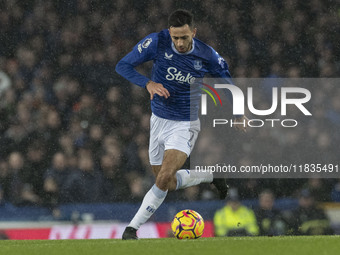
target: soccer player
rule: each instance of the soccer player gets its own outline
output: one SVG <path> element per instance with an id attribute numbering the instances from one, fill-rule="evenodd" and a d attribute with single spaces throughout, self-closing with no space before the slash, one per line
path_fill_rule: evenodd
<path id="1" fill-rule="evenodd" d="M 203 78 L 207 72 L 212 76 L 226 79 L 226 83 L 230 83 L 230 76 L 227 63 L 214 49 L 195 38 L 196 32 L 193 22 L 193 15 L 185 10 L 177 10 L 170 15 L 168 22 L 168 28 L 158 33 L 152 33 L 139 42 L 116 66 L 116 71 L 129 81 L 141 87 L 146 88 L 150 95 L 152 111 L 149 150 L 149 158 L 156 181 L 152 188 L 146 194 L 138 211 L 123 233 L 122 239 L 138 239 L 136 232 L 152 215 L 165 199 L 167 192 L 188 187 L 202 183 L 213 183 L 219 192 L 220 199 L 225 199 L 228 191 L 228 186 L 225 179 L 214 178 L 212 173 L 203 174 L 198 178 L 190 178 L 190 171 L 181 168 L 192 151 L 200 129 L 200 123 L 198 117 L 198 104 L 190 107 L 190 87 L 196 79 Z M 139 65 L 153 59 L 153 67 L 151 79 L 140 74 L 134 68 Z M 246 117 L 242 117 L 237 121 L 241 121 Z M 240 125 L 237 129 L 245 129 Z"/>

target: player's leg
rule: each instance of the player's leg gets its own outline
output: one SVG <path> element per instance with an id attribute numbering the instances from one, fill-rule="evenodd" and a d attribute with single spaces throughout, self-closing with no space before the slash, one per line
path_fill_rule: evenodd
<path id="1" fill-rule="evenodd" d="M 122 239 L 138 239 L 137 236 L 136 232 L 140 227 L 143 224 L 148 220 L 162 203 L 167 195 L 167 191 L 168 190 L 164 191 L 160 189 L 154 184 L 150 190 L 148 191 L 144 197 L 141 205 L 137 212 L 125 230 L 123 234 Z"/>
<path id="2" fill-rule="evenodd" d="M 212 183 L 217 189 L 218 190 L 220 199 L 225 199 L 227 195 L 229 187 L 227 183 L 225 178 L 214 178 L 213 174 L 208 172 L 203 172 L 191 174 L 190 171 L 195 171 L 193 170 L 183 169 L 176 171 L 176 175 L 177 183 L 176 190 L 179 189 L 183 189 L 200 184 L 201 183 Z"/>
<path id="3" fill-rule="evenodd" d="M 185 162 L 187 158 L 187 154 L 179 150 L 174 149 L 170 149 L 165 151 L 162 165 L 156 179 L 156 186 L 162 190 L 166 190 L 171 191 L 176 190 L 177 184 L 176 172 L 182 167 Z"/>
<path id="4" fill-rule="evenodd" d="M 173 123 L 171 131 L 171 135 L 167 136 L 168 138 L 164 140 L 164 145 L 161 146 L 157 145 L 156 147 L 154 139 L 150 139 L 150 161 L 152 166 L 152 170 L 156 178 L 156 180 L 161 169 L 162 165 L 156 165 L 156 163 L 162 162 L 162 158 L 164 149 L 170 152 L 173 149 L 183 152 L 183 158 L 188 157 L 193 149 L 199 133 L 200 129 L 200 124 L 198 119 L 197 121 L 187 122 Z M 190 170 L 186 169 L 181 169 L 176 172 L 176 189 L 182 189 L 200 184 L 201 183 L 211 183 L 215 185 L 219 192 L 220 198 L 223 199 L 226 197 L 228 189 L 225 179 L 213 178 L 213 174 L 208 172 L 195 172 L 195 174 L 191 174 Z M 171 163 L 173 160 L 170 153 L 168 153 L 167 157 Z M 153 123 L 152 127 L 157 129 L 157 125 Z M 172 180 L 172 185 L 174 184 L 174 180 Z M 173 190 L 173 185 L 170 189 Z M 165 154 L 164 157 L 165 160 Z"/>
<path id="5" fill-rule="evenodd" d="M 173 149 L 183 152 L 188 158 L 191 153 L 197 140 L 200 129 L 200 122 L 198 118 L 196 121 L 190 121 L 176 122 L 172 127 L 172 135 L 167 137 L 164 142 L 165 150 L 169 151 Z M 176 182 L 176 189 L 182 189 L 200 184 L 201 183 L 214 183 L 213 174 L 209 172 L 203 173 L 203 172 L 191 174 L 192 172 L 187 169 L 181 169 L 175 172 Z M 184 160 L 183 164 L 186 162 Z M 174 181 L 172 181 L 173 186 Z"/>
<path id="6" fill-rule="evenodd" d="M 198 135 L 199 129 L 199 120 L 193 123 L 187 122 L 173 122 L 162 119 L 152 115 L 151 120 L 151 126 L 149 150 L 149 156 L 153 171 L 156 178 L 156 183 L 147 193 L 144 198 L 141 206 L 123 234 L 123 239 L 137 239 L 136 230 L 150 218 L 155 211 L 163 202 L 167 194 L 168 190 L 173 190 L 192 186 L 204 182 L 210 182 L 213 180 L 212 173 L 202 178 L 190 178 L 190 171 L 182 169 L 178 171 L 183 165 L 190 154 Z"/>
<path id="7" fill-rule="evenodd" d="M 190 170 L 191 172 L 193 170 L 185 169 L 181 169 L 177 171 L 176 172 L 176 190 L 180 189 L 184 189 L 193 186 L 197 185 L 201 183 L 212 183 L 213 181 L 213 176 L 212 174 L 208 172 L 203 173 L 195 173 L 195 175 L 194 176 L 190 174 Z M 157 180 L 158 173 L 159 173 L 162 166 L 163 165 L 154 165 L 153 167 L 152 165 L 152 170 L 155 177 Z"/>
<path id="8" fill-rule="evenodd" d="M 122 239 L 138 239 L 136 233 L 140 226 L 148 220 L 165 199 L 167 192 L 160 189 L 155 184 L 146 194 L 143 199 L 142 203 L 139 209 L 125 230 L 123 234 Z M 162 136 L 164 128 L 166 124 L 166 119 L 159 118 L 152 114 L 150 121 L 150 130 L 149 153 L 149 158 L 152 169 L 156 179 L 161 169 L 162 165 L 165 147 L 164 146 L 164 140 Z"/>
<path id="9" fill-rule="evenodd" d="M 178 169 L 182 167 L 185 162 L 187 158 L 187 154 L 181 151 L 174 149 L 169 149 L 164 152 L 164 156 L 163 160 L 162 165 L 154 165 L 153 169 L 155 172 L 156 178 L 156 182 L 150 190 L 146 194 L 139 209 L 125 230 L 122 237 L 124 239 L 137 239 L 136 231 L 148 220 L 163 202 L 167 194 L 168 190 L 175 190 L 178 186 L 177 182 L 176 173 Z"/>
<path id="10" fill-rule="evenodd" d="M 157 178 L 157 177 L 162 165 L 152 165 L 151 168 L 152 166 L 152 171 L 155 178 Z"/>
<path id="11" fill-rule="evenodd" d="M 162 165 L 157 165 L 152 168 L 159 171 L 157 174 L 156 182 L 148 192 L 145 196 L 139 209 L 129 224 L 125 231 L 123 235 L 123 239 L 137 239 L 136 230 L 149 219 L 162 203 L 167 195 L 168 190 L 175 190 L 177 183 L 175 175 L 177 170 L 183 165 L 187 157 L 186 153 L 176 150 L 169 150 L 164 152 L 164 159 Z"/>

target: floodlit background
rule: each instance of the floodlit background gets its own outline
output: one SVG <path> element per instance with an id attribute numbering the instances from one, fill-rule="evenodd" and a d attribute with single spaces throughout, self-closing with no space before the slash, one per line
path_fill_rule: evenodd
<path id="1" fill-rule="evenodd" d="M 321 78 L 334 78 L 340 75 L 340 9 L 336 1 L 315 0 L 303 2 L 295 0 L 241 1 L 236 0 L 226 1 L 213 0 L 197 1 L 137 1 L 128 0 L 106 1 L 75 0 L 65 1 L 25 1 L 5 0 L 0 2 L 0 216 L 4 229 L 25 225 L 9 225 L 9 221 L 30 222 L 35 226 L 37 221 L 54 226 L 58 221 L 89 222 L 96 220 L 121 221 L 122 227 L 132 217 L 145 193 L 154 182 L 148 161 L 148 144 L 150 111 L 148 94 L 145 90 L 131 84 L 115 73 L 114 68 L 118 60 L 130 51 L 134 45 L 148 34 L 166 28 L 168 15 L 178 7 L 193 11 L 198 29 L 197 38 L 211 45 L 227 60 L 233 77 L 242 78 L 272 77 L 293 78 L 304 77 Z M 279 142 L 284 156 L 297 147 L 301 154 L 314 152 L 316 158 L 320 155 L 327 155 L 323 162 L 334 161 L 339 163 L 340 121 L 340 88 L 333 86 L 321 85 L 311 97 L 317 108 L 313 114 L 314 124 L 303 123 L 304 131 L 283 137 L 263 131 L 259 136 L 244 135 L 231 146 L 244 155 L 242 160 L 248 164 L 256 160 L 256 147 L 266 147 Z M 340 200 L 340 182 L 336 179 L 263 180 L 251 179 L 232 180 L 232 186 L 238 190 L 238 199 L 252 209 L 257 208 L 259 193 L 264 189 L 271 189 L 277 199 L 276 207 L 284 213 L 285 234 L 299 234 L 296 221 L 289 216 L 298 208 L 302 190 L 307 191 L 329 216 L 334 230 L 340 221 L 334 215 L 335 204 L 324 204 Z M 151 222 L 168 222 L 181 206 L 196 209 L 213 225 L 213 217 L 216 210 L 224 206 L 224 202 L 216 201 L 217 197 L 209 185 L 202 185 L 170 194 Z M 153 226 L 156 236 L 166 236 L 167 228 Z M 138 70 L 145 74 L 150 73 L 151 63 L 141 66 Z M 3 233 L 3 238 L 13 237 L 20 240 L 20 233 L 16 236 L 7 231 Z M 310 141 L 311 147 L 299 146 L 301 140 Z M 70 235 L 53 234 L 54 238 L 70 238 Z M 230 161 L 240 161 L 230 153 Z M 85 234 L 72 237 L 85 238 L 87 233 L 84 229 Z M 119 237 L 119 231 L 114 235 L 104 237 Z"/>

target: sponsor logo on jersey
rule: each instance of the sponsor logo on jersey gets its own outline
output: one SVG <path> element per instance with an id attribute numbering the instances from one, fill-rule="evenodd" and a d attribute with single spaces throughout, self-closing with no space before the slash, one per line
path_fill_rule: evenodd
<path id="1" fill-rule="evenodd" d="M 165 57 L 164 58 L 168 60 L 172 60 L 173 54 L 169 55 L 167 54 L 169 53 L 165 52 Z"/>
<path id="2" fill-rule="evenodd" d="M 180 83 L 188 83 L 189 85 L 194 83 L 195 79 L 190 73 L 188 73 L 185 75 L 183 75 L 181 71 L 177 70 L 178 69 L 174 67 L 170 67 L 167 69 L 168 75 L 166 75 L 166 79 L 170 81 L 175 80 L 179 82 Z"/>
<path id="3" fill-rule="evenodd" d="M 148 48 L 152 41 L 152 38 L 147 38 L 147 40 L 146 38 L 142 44 L 143 49 L 144 48 Z"/>
<path id="4" fill-rule="evenodd" d="M 200 60 L 194 60 L 194 67 L 196 70 L 200 70 L 202 67 L 202 61 Z"/>

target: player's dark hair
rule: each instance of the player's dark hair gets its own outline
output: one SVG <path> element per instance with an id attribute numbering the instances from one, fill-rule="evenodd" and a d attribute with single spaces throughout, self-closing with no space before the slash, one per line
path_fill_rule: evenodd
<path id="1" fill-rule="evenodd" d="M 170 14 L 168 21 L 168 27 L 181 27 L 187 24 L 191 28 L 193 28 L 193 14 L 187 10 L 179 9 Z"/>

